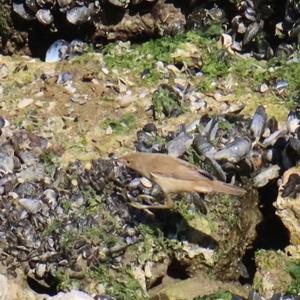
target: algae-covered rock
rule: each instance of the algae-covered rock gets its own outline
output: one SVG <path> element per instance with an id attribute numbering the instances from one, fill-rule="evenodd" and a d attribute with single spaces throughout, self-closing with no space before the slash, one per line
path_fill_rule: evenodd
<path id="1" fill-rule="evenodd" d="M 254 288 L 266 298 L 270 298 L 275 293 L 283 293 L 289 290 L 289 288 L 292 283 L 293 279 L 288 270 L 289 265 L 292 263 L 291 259 L 284 253 L 280 251 L 268 250 L 261 250 L 256 253 L 255 259 L 257 270 L 254 279 Z"/>
<path id="2" fill-rule="evenodd" d="M 218 292 L 225 291 L 229 291 L 232 293 L 240 296 L 246 298 L 249 292 L 247 287 L 243 287 L 237 283 L 229 282 L 225 283 L 217 280 L 213 280 L 209 278 L 203 274 L 201 274 L 193 278 L 174 283 L 167 286 L 160 291 L 157 295 L 152 298 L 154 300 L 164 299 L 165 300 L 183 300 L 181 299 L 190 300 L 195 299 L 195 297 L 199 297 L 214 294 Z"/>
<path id="3" fill-rule="evenodd" d="M 258 196 L 256 191 L 250 190 L 246 196 L 242 199 L 222 194 L 214 196 L 207 204 L 208 211 L 207 215 L 200 217 L 195 223 L 195 219 L 188 222 L 191 227 L 199 232 L 206 233 L 212 240 L 207 243 L 212 244 L 214 253 L 213 258 L 214 262 L 210 272 L 216 275 L 219 279 L 226 280 L 237 280 L 240 275 L 240 265 L 242 257 L 256 236 L 255 226 L 262 220 L 257 206 Z M 203 268 L 197 259 L 191 261 L 187 269 L 193 275 Z"/>
<path id="4" fill-rule="evenodd" d="M 192 209 L 187 199 L 183 197 L 177 203 L 177 210 L 181 213 L 173 220 L 176 224 L 176 232 L 177 240 L 170 244 L 167 237 L 165 241 L 168 245 L 168 250 L 171 256 L 175 258 L 176 263 L 188 276 L 192 278 L 203 272 L 215 277 L 223 281 L 234 280 L 238 280 L 241 274 L 240 269 L 241 261 L 246 251 L 250 246 L 256 236 L 255 228 L 261 219 L 259 211 L 257 206 L 258 196 L 254 190 L 250 190 L 246 196 L 242 199 L 226 195 L 216 195 L 203 204 L 207 207 L 207 213 L 204 214 Z M 165 222 L 159 225 L 167 227 L 170 217 L 165 217 Z"/>

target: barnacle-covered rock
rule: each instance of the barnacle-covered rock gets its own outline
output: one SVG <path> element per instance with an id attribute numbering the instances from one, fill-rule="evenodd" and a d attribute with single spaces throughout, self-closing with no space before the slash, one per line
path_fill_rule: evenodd
<path id="1" fill-rule="evenodd" d="M 195 29 L 205 31 L 213 25 L 215 26 L 219 25 L 219 26 L 226 21 L 226 14 L 224 10 L 216 6 L 210 9 L 206 9 L 201 7 L 195 7 L 187 17 L 187 27 L 191 29 Z"/>
<path id="2" fill-rule="evenodd" d="M 103 15 L 100 22 L 95 22 L 95 32 L 92 39 L 96 41 L 99 39 L 104 38 L 108 40 L 127 40 L 133 38 L 167 35 L 171 35 L 183 32 L 185 24 L 185 18 L 180 9 L 176 8 L 173 4 L 163 2 L 165 1 L 160 0 L 152 6 L 149 10 L 142 14 L 136 14 L 132 15 L 129 11 L 125 11 L 125 12 L 116 24 L 111 22 L 108 15 Z"/>

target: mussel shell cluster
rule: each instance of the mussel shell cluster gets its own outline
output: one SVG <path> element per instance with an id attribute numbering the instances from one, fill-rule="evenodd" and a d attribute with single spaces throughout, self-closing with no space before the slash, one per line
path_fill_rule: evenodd
<path id="1" fill-rule="evenodd" d="M 51 280 L 57 276 L 57 271 L 62 268 L 67 272 L 79 273 L 84 271 L 84 266 L 91 266 L 108 261 L 113 265 L 121 264 L 123 254 L 128 246 L 137 242 L 140 238 L 139 234 L 134 227 L 127 203 L 117 191 L 115 186 L 124 186 L 128 179 L 127 170 L 116 166 L 115 162 L 107 160 L 101 160 L 93 161 L 88 169 L 80 162 L 76 162 L 65 169 L 61 169 L 52 162 L 51 157 L 55 156 L 51 150 L 45 138 L 23 130 L 18 130 L 7 125 L 5 119 L 0 119 L 1 128 L 0 145 L 0 262 L 7 267 L 7 271 L 10 276 L 16 276 L 17 269 L 24 270 L 30 279 L 52 285 Z M 110 221 L 108 216 L 112 216 Z"/>
<path id="2" fill-rule="evenodd" d="M 73 0 L 14 0 L 11 6 L 15 16 L 25 21 L 25 28 L 27 22 L 36 22 L 35 26 L 45 28 L 51 32 L 59 32 L 62 38 L 68 33 L 74 38 L 78 38 L 71 29 L 65 29 L 69 26 L 78 28 L 78 33 L 86 23 L 88 29 L 83 35 L 87 41 L 91 41 L 96 44 L 102 39 L 111 40 L 126 40 L 140 37 L 157 36 L 163 34 L 174 34 L 182 32 L 184 27 L 204 31 L 212 26 L 218 25 L 223 28 L 222 42 L 224 46 L 238 53 L 246 53 L 260 59 L 268 59 L 274 56 L 288 56 L 292 54 L 297 46 L 300 27 L 299 22 L 299 3 L 295 0 L 287 0 L 282 2 L 267 0 L 260 1 L 250 0 L 237 1 L 234 5 L 230 0 L 223 3 L 207 1 L 195 2 L 191 0 L 188 4 L 184 1 L 174 4 L 160 0 L 109 0 L 103 1 L 95 0 L 91 1 Z M 161 27 L 160 32 L 157 27 Z"/>
<path id="3" fill-rule="evenodd" d="M 87 44 L 77 39 L 71 41 L 70 43 L 62 39 L 58 39 L 60 40 L 55 41 L 48 49 L 45 56 L 45 62 L 55 62 L 70 58 L 74 56 L 79 55 L 85 52 L 87 48 Z"/>
<path id="4" fill-rule="evenodd" d="M 208 5 L 201 5 L 193 10 L 187 17 L 187 23 L 190 28 L 203 30 L 211 25 L 222 25 L 225 29 L 222 38 L 223 45 L 239 53 L 248 53 L 259 59 L 268 59 L 274 56 L 288 56 L 293 53 L 298 42 L 299 24 L 299 5 L 298 1 L 290 0 L 280 2 L 269 0 L 260 1 L 250 0 L 237 1 L 233 8 L 232 4 L 221 6 L 216 5 L 212 8 Z"/>
<path id="5" fill-rule="evenodd" d="M 99 1 L 63 0 L 14 0 L 12 4 L 13 11 L 24 20 L 29 21 L 37 20 L 41 24 L 45 26 L 49 26 L 54 23 L 56 15 L 60 14 L 65 16 L 66 21 L 73 25 L 80 25 L 91 22 L 93 19 L 101 10 L 102 1 Z M 154 0 L 117 0 L 108 0 L 107 3 L 108 3 L 116 8 L 124 9 L 130 5 L 137 5 L 143 2 L 153 2 Z"/>
<path id="6" fill-rule="evenodd" d="M 300 157 L 300 137 L 299 133 L 300 119 L 299 115 L 297 111 L 291 111 L 285 126 L 280 126 L 274 117 L 268 117 L 266 112 L 264 106 L 260 105 L 251 119 L 244 117 L 241 112 L 237 113 L 228 113 L 216 116 L 212 115 L 203 115 L 200 119 L 180 128 L 177 132 L 171 132 L 166 136 L 160 136 L 159 132 L 153 124 L 149 124 L 145 125 L 143 130 L 138 132 L 137 136 L 136 149 L 143 152 L 162 152 L 177 157 L 188 159 L 192 158 L 200 167 L 207 170 L 220 180 L 230 182 L 234 178 L 239 180 L 244 177 L 251 178 L 255 187 L 260 188 L 266 185 L 270 182 L 274 182 L 281 176 L 283 172 L 296 164 Z"/>
<path id="7" fill-rule="evenodd" d="M 41 24 L 45 26 L 49 26 L 53 24 L 55 20 L 55 14 L 58 12 L 64 14 L 68 22 L 75 25 L 80 25 L 89 22 L 94 14 L 98 11 L 100 7 L 98 1 L 88 3 L 88 1 L 59 0 L 58 1 L 54 0 L 45 1 L 41 0 L 29 0 L 19 1 L 15 0 L 12 4 L 13 11 L 21 18 L 27 21 L 31 21 L 36 20 Z"/>

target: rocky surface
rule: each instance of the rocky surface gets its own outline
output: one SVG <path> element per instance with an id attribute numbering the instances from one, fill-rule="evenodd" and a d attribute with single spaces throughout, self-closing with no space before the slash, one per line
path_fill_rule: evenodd
<path id="1" fill-rule="evenodd" d="M 283 195 L 284 189 L 287 185 L 288 181 L 294 176 L 299 176 L 299 170 L 297 166 L 288 170 L 283 174 L 282 181 L 280 188 L 279 196 L 274 204 L 276 208 L 276 213 L 281 219 L 287 229 L 288 229 L 290 237 L 290 241 L 292 245 L 296 246 L 300 244 L 300 229 L 299 218 L 300 208 L 299 195 L 296 191 L 296 194 L 287 196 Z"/>
<path id="2" fill-rule="evenodd" d="M 171 38 L 165 37 L 138 45 L 121 42 L 106 46 L 100 54 L 90 51 L 51 64 L 27 57 L 1 57 L 0 76 L 1 120 L 0 182 L 1 194 L 0 255 L 5 276 L 9 283 L 17 276 L 18 287 L 30 286 L 48 293 L 82 290 L 95 299 L 146 299 L 158 297 L 169 299 L 191 299 L 226 290 L 245 299 L 252 288 L 268 299 L 275 293 L 299 294 L 297 226 L 293 219 L 298 210 L 292 205 L 297 203 L 297 179 L 290 189 L 284 174 L 282 189 L 288 196 L 283 198 L 281 190 L 276 204 L 278 213 L 288 211 L 288 219 L 280 215 L 283 223 L 290 232 L 291 242 L 257 246 L 257 238 L 266 239 L 269 233 L 258 230 L 266 220 L 275 216 L 274 212 L 266 212 L 260 208 L 276 199 L 272 193 L 265 198 L 269 185 L 276 191 L 281 174 L 297 163 L 299 153 L 297 149 L 299 118 L 295 103 L 299 84 L 299 64 L 290 56 L 289 62 L 278 60 L 269 62 L 237 57 L 219 41 L 191 32 Z M 243 199 L 221 195 L 182 194 L 175 197 L 175 208 L 169 211 L 142 211 L 132 207 L 133 203 L 158 204 L 163 202 L 164 196 L 157 185 L 120 165 L 115 158 L 134 150 L 149 152 L 161 152 L 180 157 L 208 171 L 220 180 L 233 181 L 247 189 L 248 193 Z M 255 264 L 247 262 L 249 250 L 255 252 Z M 256 267 L 253 285 L 242 285 L 240 281 L 252 284 L 252 267 Z M 26 290 L 32 298 L 34 291 Z"/>

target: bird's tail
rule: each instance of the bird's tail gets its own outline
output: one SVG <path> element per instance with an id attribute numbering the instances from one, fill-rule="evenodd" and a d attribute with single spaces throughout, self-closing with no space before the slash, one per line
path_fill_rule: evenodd
<path id="1" fill-rule="evenodd" d="M 243 196 L 246 192 L 246 190 L 242 188 L 220 181 L 216 180 L 214 180 L 213 182 L 212 180 L 214 192 L 215 191 L 218 192 L 232 195 L 237 196 Z"/>

